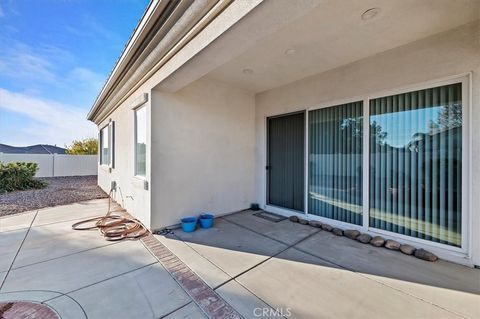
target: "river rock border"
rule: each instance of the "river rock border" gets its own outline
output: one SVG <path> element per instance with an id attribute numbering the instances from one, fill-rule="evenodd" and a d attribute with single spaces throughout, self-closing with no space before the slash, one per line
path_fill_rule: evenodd
<path id="1" fill-rule="evenodd" d="M 322 230 L 331 232 L 337 236 L 344 236 L 348 238 L 364 244 L 369 244 L 377 248 L 383 247 L 390 250 L 400 251 L 404 254 L 414 256 L 419 259 L 431 262 L 437 261 L 438 257 L 434 254 L 424 249 L 419 248 L 419 249 L 407 244 L 402 244 L 394 240 L 386 239 L 381 236 L 375 236 L 373 237 L 368 234 L 352 229 L 343 230 L 339 228 L 330 226 L 331 225 L 317 221 L 304 219 L 297 216 L 290 216 L 289 219 L 292 222 L 313 227 L 322 229 Z"/>

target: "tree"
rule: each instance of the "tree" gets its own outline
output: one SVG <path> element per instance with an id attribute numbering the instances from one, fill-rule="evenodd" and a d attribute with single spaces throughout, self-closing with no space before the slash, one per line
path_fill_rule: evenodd
<path id="1" fill-rule="evenodd" d="M 358 117 L 354 118 L 347 118 L 343 120 L 340 126 L 341 130 L 351 129 L 351 139 L 356 141 L 355 143 L 361 147 L 361 142 L 361 138 L 363 138 L 363 117 Z M 371 141 L 380 145 L 384 145 L 386 141 L 387 135 L 388 133 L 384 131 L 381 125 L 375 121 L 370 122 L 369 133 Z M 360 153 L 361 149 L 360 147 Z"/>
<path id="2" fill-rule="evenodd" d="M 83 140 L 74 140 L 70 146 L 66 146 L 67 150 L 66 151 L 67 154 L 74 155 L 94 155 L 98 153 L 98 142 L 96 138 L 87 138 Z"/>
<path id="3" fill-rule="evenodd" d="M 438 117 L 436 121 L 430 121 L 429 126 L 430 134 L 432 134 L 462 126 L 462 105 L 459 101 L 451 104 L 443 105 L 438 113 Z"/>

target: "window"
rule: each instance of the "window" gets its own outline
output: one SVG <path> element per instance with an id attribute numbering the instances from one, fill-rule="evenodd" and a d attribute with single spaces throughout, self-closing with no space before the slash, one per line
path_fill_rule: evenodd
<path id="1" fill-rule="evenodd" d="M 309 112 L 309 184 L 308 197 L 309 213 L 324 217 L 354 224 L 362 225 L 362 176 L 363 106 L 361 101 L 319 109 Z"/>
<path id="2" fill-rule="evenodd" d="M 378 98 L 370 100 L 370 201 L 369 221 L 370 227 L 459 247 L 461 246 L 462 202 L 462 83 L 458 83 L 417 91 Z"/>
<path id="3" fill-rule="evenodd" d="M 100 164 L 103 165 L 110 165 L 110 135 L 109 131 L 110 126 L 108 125 L 106 126 L 100 130 Z"/>
<path id="4" fill-rule="evenodd" d="M 114 138 L 114 131 L 115 133 L 114 124 L 116 124 L 112 121 L 110 121 L 109 124 L 104 127 L 100 130 L 99 137 L 100 148 L 99 152 L 100 156 L 100 164 L 108 166 L 112 168 L 114 167 Z"/>
<path id="5" fill-rule="evenodd" d="M 137 176 L 146 177 L 146 137 L 147 133 L 146 112 L 146 107 L 142 107 L 135 110 L 135 175 Z"/>
<path id="6" fill-rule="evenodd" d="M 465 96 L 468 86 L 468 78 L 449 80 L 435 86 L 389 95 L 379 95 L 356 102 L 309 110 L 307 120 L 307 193 L 305 197 L 308 215 L 360 226 L 365 231 L 410 237 L 414 241 L 422 240 L 450 246 L 450 250 L 465 250 L 468 236 L 465 226 L 468 203 L 464 189 L 469 177 L 465 175 L 468 148 L 467 123 L 465 119 L 467 112 Z"/>

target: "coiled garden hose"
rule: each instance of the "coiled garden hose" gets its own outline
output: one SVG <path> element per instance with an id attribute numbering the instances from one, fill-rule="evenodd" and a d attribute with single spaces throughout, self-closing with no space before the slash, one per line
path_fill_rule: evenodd
<path id="1" fill-rule="evenodd" d="M 87 230 L 98 229 L 104 238 L 109 241 L 116 241 L 124 239 L 136 239 L 141 237 L 147 233 L 148 229 L 137 219 L 126 217 L 128 213 L 125 209 L 120 209 L 112 210 L 111 207 L 112 195 L 113 189 L 109 193 L 108 209 L 106 215 L 87 219 L 77 222 L 72 225 L 72 230 Z"/>

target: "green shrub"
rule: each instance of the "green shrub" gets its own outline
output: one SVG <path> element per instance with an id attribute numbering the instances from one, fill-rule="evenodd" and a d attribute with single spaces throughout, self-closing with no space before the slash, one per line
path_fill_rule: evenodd
<path id="1" fill-rule="evenodd" d="M 44 181 L 39 180 L 34 177 L 38 169 L 38 163 L 15 162 L 17 163 L 0 163 L 0 193 L 8 192 L 16 190 L 23 190 L 27 189 L 42 188 L 48 184 Z"/>

